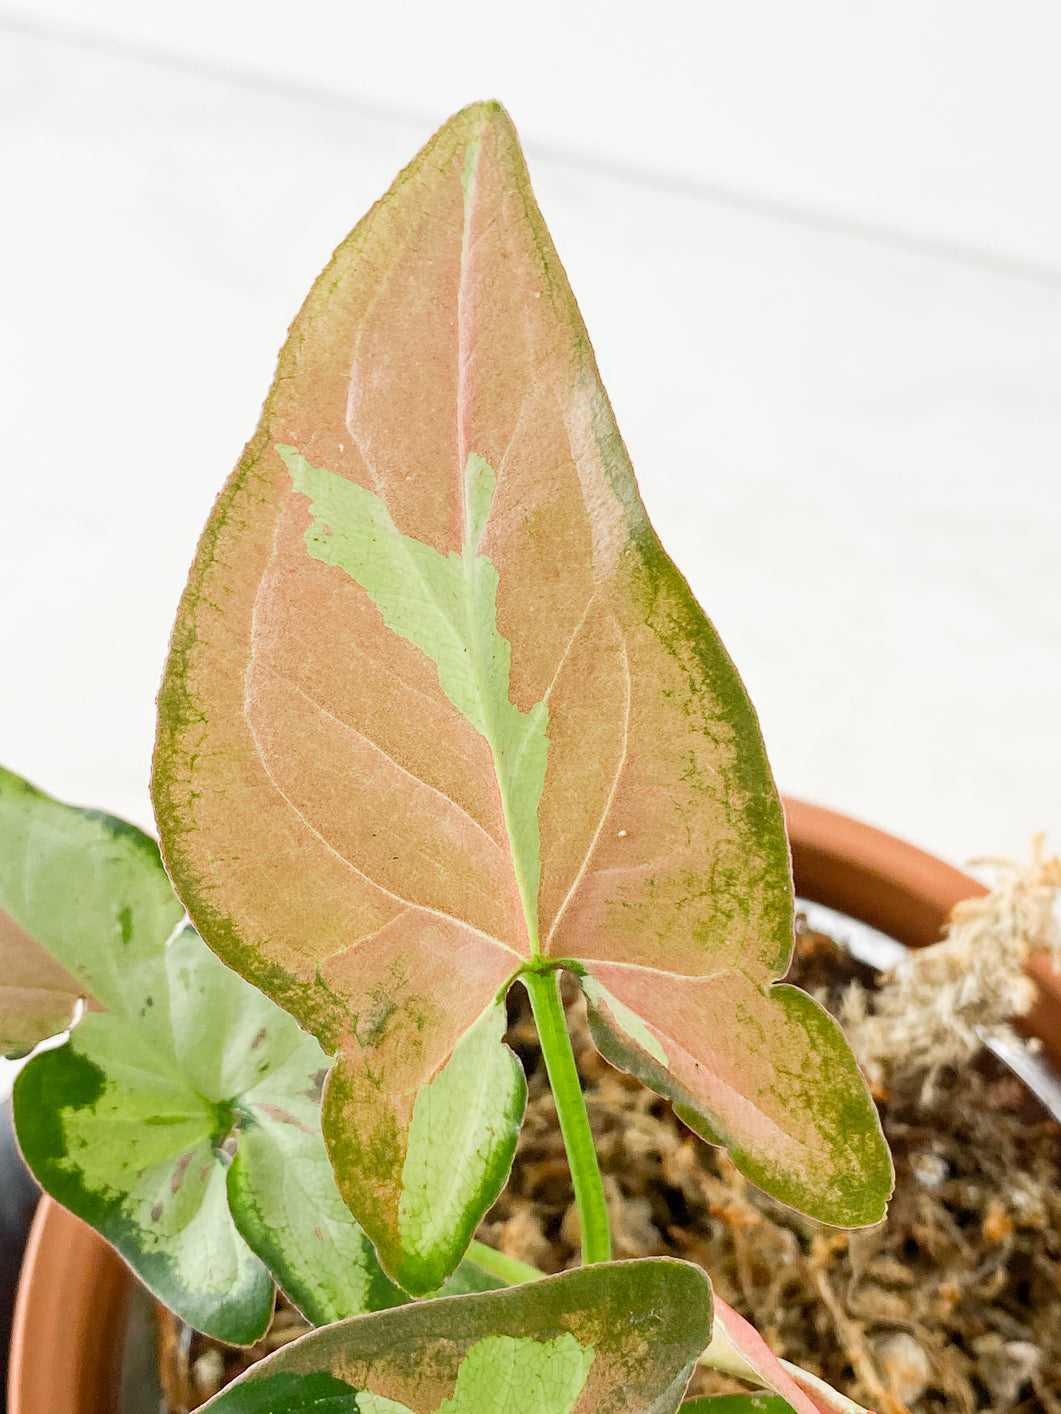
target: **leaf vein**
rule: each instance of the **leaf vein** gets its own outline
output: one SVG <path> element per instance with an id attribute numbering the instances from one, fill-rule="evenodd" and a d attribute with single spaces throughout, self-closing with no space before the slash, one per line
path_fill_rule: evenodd
<path id="1" fill-rule="evenodd" d="M 464 920 L 427 905 L 405 898 L 375 879 L 334 847 L 324 835 L 295 804 L 276 778 L 265 757 L 253 725 L 245 713 L 249 733 L 254 744 L 257 756 L 270 783 L 294 815 L 331 855 L 352 872 L 407 911 L 412 911 L 432 916 L 461 928 L 523 961 L 522 955 L 507 943 Z"/>
<path id="2" fill-rule="evenodd" d="M 628 655 L 625 640 L 620 639 L 624 672 L 625 692 L 622 747 L 604 807 L 581 864 L 554 918 L 546 940 L 546 952 L 550 951 L 552 940 L 569 905 L 576 894 L 588 871 L 590 862 L 614 802 L 620 780 L 628 759 L 631 698 L 632 686 Z"/>
<path id="3" fill-rule="evenodd" d="M 504 860 L 506 856 L 502 845 L 462 806 L 450 796 L 411 771 L 373 739 L 356 727 L 344 721 L 323 704 L 308 693 L 294 679 L 269 669 L 271 676 L 290 687 L 320 714 L 336 724 L 341 731 L 364 742 L 406 777 L 455 809 L 491 845 Z"/>

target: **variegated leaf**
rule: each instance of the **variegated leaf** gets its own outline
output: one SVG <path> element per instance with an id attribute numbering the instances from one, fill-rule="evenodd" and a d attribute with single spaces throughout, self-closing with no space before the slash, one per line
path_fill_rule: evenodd
<path id="1" fill-rule="evenodd" d="M 8 917 L 46 958 L 63 962 L 95 1010 L 80 1021 L 66 1045 L 33 1058 L 14 1082 L 14 1111 L 20 1146 L 42 1186 L 111 1241 L 153 1290 L 188 1322 L 225 1340 L 248 1344 L 263 1332 L 272 1309 L 273 1274 L 311 1320 L 320 1323 L 396 1304 L 406 1298 L 385 1277 L 366 1238 L 338 1194 L 320 1130 L 320 1097 L 329 1059 L 289 1015 L 220 962 L 189 927 L 173 932 L 183 917 L 152 840 L 124 822 L 57 802 L 9 773 L 0 773 L 0 900 Z M 464 1280 L 481 1280 L 475 1267 Z"/>
<path id="2" fill-rule="evenodd" d="M 221 956 L 295 1014 L 339 1058 L 329 1080 L 323 1125 L 342 1191 L 397 1280 L 416 1291 L 438 1282 L 456 1255 L 408 1224 L 411 1183 L 466 1162 L 462 1192 L 425 1190 L 416 1203 L 470 1231 L 503 1182 L 521 1106 L 513 1083 L 447 1142 L 418 1133 L 420 1098 L 522 966 L 570 965 L 594 993 L 595 1032 L 605 1053 L 675 1097 L 692 1126 L 731 1145 L 738 1164 L 774 1194 L 827 1221 L 856 1225 L 880 1218 L 892 1176 L 872 1102 L 838 1031 L 803 994 L 772 985 L 787 966 L 794 926 L 785 823 L 751 706 L 723 647 L 649 526 L 568 284 L 534 200 L 514 130 L 496 104 L 467 108 L 442 129 L 335 254 L 294 324 L 257 432 L 211 515 L 182 605 L 161 697 L 154 789 L 166 859 L 198 928 Z"/>
<path id="3" fill-rule="evenodd" d="M 300 1414 L 309 1409 L 336 1414 L 674 1414 L 711 1328 L 711 1286 L 700 1269 L 664 1258 L 591 1267 L 502 1292 L 437 1300 L 340 1323 L 294 1342 L 259 1364 L 204 1407 L 211 1414 Z"/>

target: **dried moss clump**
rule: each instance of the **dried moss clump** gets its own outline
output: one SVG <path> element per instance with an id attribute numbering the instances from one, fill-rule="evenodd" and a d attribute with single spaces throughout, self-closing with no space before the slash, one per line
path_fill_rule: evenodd
<path id="1" fill-rule="evenodd" d="M 1055 910 L 1055 896 L 1061 885 L 1061 859 L 1044 856 L 1040 836 L 1033 843 L 1032 858 L 1025 866 L 1006 860 L 983 860 L 999 874 L 997 885 L 984 897 L 966 900 L 953 908 L 942 942 L 913 953 L 870 992 L 855 982 L 842 999 L 841 1018 L 854 1050 L 872 1084 L 884 1086 L 898 1077 L 922 1076 L 927 1100 L 943 1068 L 961 1066 L 977 1054 L 988 1037 L 1012 1037 L 1010 1019 L 1027 1014 L 1035 999 L 1035 986 L 1024 970 L 1033 954 L 1043 953 L 1061 970 L 1061 930 Z"/>

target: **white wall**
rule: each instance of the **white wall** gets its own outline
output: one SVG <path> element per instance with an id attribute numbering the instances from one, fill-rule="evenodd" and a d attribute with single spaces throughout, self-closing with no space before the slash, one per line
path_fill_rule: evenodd
<path id="1" fill-rule="evenodd" d="M 1057 552 L 1061 454 L 1061 285 L 543 158 L 530 149 L 535 185 L 584 312 L 654 522 L 745 674 L 782 787 L 878 823 L 955 859 L 1022 848 L 1036 827 L 1061 842 L 1061 557 Z M 386 121 L 364 111 L 34 34 L 0 33 L 0 193 L 19 219 L 0 222 L 0 387 L 5 431 L 0 508 L 0 760 L 57 794 L 151 824 L 145 782 L 154 728 L 153 699 L 177 599 L 208 507 L 254 425 L 287 323 L 334 245 L 429 135 L 430 123 Z"/>
<path id="2" fill-rule="evenodd" d="M 430 127 L 474 97 L 496 96 L 509 105 L 526 141 L 679 178 L 922 239 L 967 247 L 1061 273 L 1061 183 L 1058 178 L 1061 90 L 1056 71 L 1061 44 L 1061 6 L 1051 0 L 705 0 L 538 0 L 506 5 L 494 0 L 372 0 L 184 0 L 175 5 L 139 0 L 5 0 L 8 15 L 346 96 L 419 118 Z"/>

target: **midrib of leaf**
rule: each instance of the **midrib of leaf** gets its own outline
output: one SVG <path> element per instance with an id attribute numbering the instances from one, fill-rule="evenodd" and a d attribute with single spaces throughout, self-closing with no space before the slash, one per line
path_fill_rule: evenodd
<path id="1" fill-rule="evenodd" d="M 541 954 L 539 927 L 540 839 L 537 813 L 543 791 L 548 745 L 548 707 L 543 699 L 524 713 L 509 698 L 511 647 L 496 627 L 498 570 L 478 549 L 488 518 L 497 476 L 481 454 L 467 450 L 465 369 L 470 317 L 466 285 L 470 277 L 471 217 L 476 196 L 480 142 L 475 138 L 467 145 L 461 180 L 464 202 L 459 279 L 456 295 L 456 438 L 461 477 L 462 547 L 448 556 L 397 529 L 381 495 L 340 475 L 311 465 L 295 447 L 276 444 L 297 491 L 308 496 L 314 517 L 304 539 L 312 557 L 345 570 L 370 596 L 388 627 L 423 651 L 435 664 L 443 692 L 490 747 L 511 862 L 525 923 L 531 960 Z"/>
<path id="2" fill-rule="evenodd" d="M 430 545 L 400 533 L 381 498 L 369 489 L 325 469 L 313 467 L 296 448 L 276 444 L 296 491 L 308 496 L 314 517 L 304 539 L 312 557 L 343 570 L 370 595 L 388 628 L 420 649 L 434 662 L 443 692 L 490 746 L 514 872 L 520 894 L 532 958 L 540 955 L 537 903 L 540 868 L 540 850 L 537 812 L 544 784 L 547 747 L 548 707 L 540 701 L 526 714 L 508 699 L 511 646 L 496 628 L 497 569 L 471 542 L 475 531 L 485 525 L 495 474 L 482 457 L 471 453 L 464 469 L 465 539 L 461 551 L 444 556 Z M 412 583 L 418 592 L 413 603 L 407 591 Z"/>
<path id="3" fill-rule="evenodd" d="M 540 956 L 537 898 L 540 879 L 540 844 L 537 813 L 544 781 L 544 751 L 538 781 L 531 780 L 531 791 L 520 781 L 528 748 L 538 736 L 547 747 L 548 707 L 541 701 L 524 714 L 509 699 L 510 647 L 496 628 L 497 571 L 489 558 L 478 554 L 478 545 L 485 524 L 496 478 L 486 460 L 472 452 L 464 464 L 465 539 L 462 556 L 465 639 L 473 655 L 475 687 L 479 705 L 479 721 L 474 723 L 490 745 L 515 876 L 526 923 L 532 957 Z"/>
<path id="4" fill-rule="evenodd" d="M 520 772 L 531 737 L 539 734 L 547 748 L 548 709 L 544 702 L 537 703 L 526 716 L 513 759 L 506 762 L 503 725 L 497 710 L 515 727 L 521 715 L 509 699 L 510 648 L 496 628 L 497 571 L 488 559 L 477 554 L 496 486 L 496 475 L 485 459 L 469 449 L 467 442 L 465 369 L 468 355 L 469 315 L 466 289 L 470 272 L 471 224 L 478 193 L 478 171 L 482 140 L 474 137 L 467 145 L 461 178 L 463 213 L 457 304 L 457 436 L 458 460 L 463 469 L 463 503 L 464 519 L 463 572 L 466 632 L 476 654 L 476 679 L 482 715 L 480 728 L 491 750 L 512 861 L 533 959 L 540 956 L 538 893 L 540 881 L 540 841 L 537 814 L 544 782 L 544 752 L 532 806 L 521 818 L 516 813 Z M 489 626 L 484 643 L 480 630 L 483 625 L 476 610 L 481 600 L 489 604 Z M 494 648 L 501 648 L 503 672 L 494 671 Z M 494 577 L 483 597 L 483 578 Z"/>

